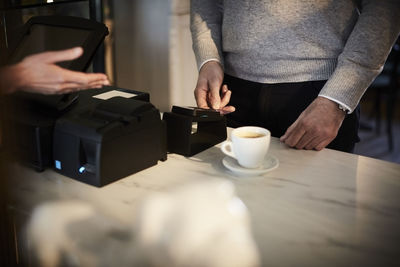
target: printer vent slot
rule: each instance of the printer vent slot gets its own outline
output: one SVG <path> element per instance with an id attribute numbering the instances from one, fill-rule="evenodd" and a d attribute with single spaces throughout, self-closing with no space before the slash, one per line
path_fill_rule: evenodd
<path id="1" fill-rule="evenodd" d="M 93 142 L 83 139 L 81 139 L 80 146 L 80 161 L 81 165 L 83 165 L 87 163 L 95 165 L 96 161 L 96 155 L 97 153 L 96 148 L 97 144 Z"/>

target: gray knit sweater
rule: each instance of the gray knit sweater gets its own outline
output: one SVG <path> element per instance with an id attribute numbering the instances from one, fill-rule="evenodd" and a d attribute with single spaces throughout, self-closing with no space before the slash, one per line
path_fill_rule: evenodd
<path id="1" fill-rule="evenodd" d="M 244 79 L 262 83 L 276 83 L 318 80 L 329 80 L 319 94 L 347 107 L 351 112 L 356 107 L 364 92 L 380 72 L 391 48 L 400 31 L 400 0 L 191 0 L 191 28 L 194 50 L 199 69 L 208 60 L 218 60 L 223 64 L 225 73 Z"/>

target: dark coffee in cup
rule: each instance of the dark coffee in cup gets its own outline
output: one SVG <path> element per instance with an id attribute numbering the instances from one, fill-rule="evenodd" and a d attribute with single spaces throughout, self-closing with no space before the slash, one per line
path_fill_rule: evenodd
<path id="1" fill-rule="evenodd" d="M 259 138 L 265 136 L 265 134 L 256 132 L 241 132 L 235 135 L 239 136 L 237 137 L 244 138 Z"/>

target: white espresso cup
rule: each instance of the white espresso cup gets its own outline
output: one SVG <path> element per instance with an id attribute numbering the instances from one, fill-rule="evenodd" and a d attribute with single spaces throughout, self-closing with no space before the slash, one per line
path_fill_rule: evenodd
<path id="1" fill-rule="evenodd" d="M 270 131 L 264 128 L 252 126 L 246 126 L 234 129 L 231 133 L 231 141 L 226 141 L 221 145 L 221 149 L 223 153 L 236 159 L 241 166 L 247 168 L 257 168 L 261 166 L 268 151 L 270 142 Z"/>

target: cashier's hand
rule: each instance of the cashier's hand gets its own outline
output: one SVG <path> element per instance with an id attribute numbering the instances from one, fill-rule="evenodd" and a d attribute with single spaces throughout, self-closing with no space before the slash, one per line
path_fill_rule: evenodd
<path id="1" fill-rule="evenodd" d="M 207 109 L 210 108 L 214 109 L 219 110 L 221 114 L 226 114 L 235 111 L 235 108 L 232 106 L 227 106 L 230 100 L 231 92 L 226 85 L 222 85 L 224 75 L 223 70 L 219 62 L 215 61 L 210 61 L 203 65 L 200 70 L 198 79 L 196 87 L 194 91 L 196 101 L 198 107 Z"/>
<path id="2" fill-rule="evenodd" d="M 79 47 L 60 51 L 45 52 L 32 55 L 25 58 L 17 64 L 5 67 L 0 70 L 0 88 L 2 93 L 11 93 L 17 91 L 23 91 L 47 94 L 62 94 L 89 88 L 99 88 L 110 83 L 109 82 L 106 75 L 101 73 L 86 73 L 68 70 L 56 65 L 57 62 L 70 61 L 80 57 L 83 53 L 83 49 Z"/>
<path id="3" fill-rule="evenodd" d="M 289 146 L 299 149 L 308 149 L 321 150 L 327 146 L 337 135 L 339 129 L 345 117 L 345 113 L 338 108 L 338 104 L 324 97 L 317 97 L 300 115 L 298 119 L 289 127 L 284 135 L 279 139 Z"/>

